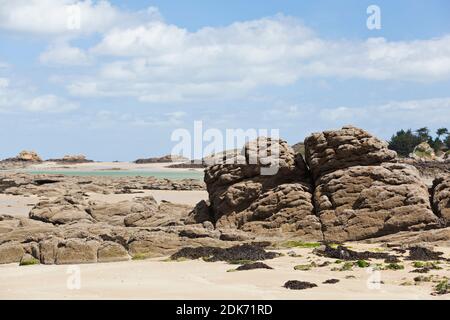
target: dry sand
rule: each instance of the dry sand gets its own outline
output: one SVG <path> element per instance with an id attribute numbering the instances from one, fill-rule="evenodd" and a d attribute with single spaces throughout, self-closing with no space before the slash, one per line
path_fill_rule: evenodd
<path id="1" fill-rule="evenodd" d="M 98 264 L 78 265 L 80 272 L 80 289 L 68 289 L 67 282 L 72 283 L 74 272 L 70 266 L 56 265 L 38 265 L 32 266 L 0 265 L 0 299 L 183 299 L 331 299 L 450 299 L 449 295 L 431 296 L 432 284 L 428 283 L 417 285 L 403 286 L 399 284 L 412 279 L 419 274 L 409 273 L 412 267 L 405 263 L 406 269 L 398 271 L 379 271 L 380 279 L 385 284 L 378 284 L 377 275 L 369 272 L 365 269 L 355 267 L 353 271 L 336 272 L 330 270 L 332 266 L 317 268 L 307 271 L 297 271 L 292 268 L 296 265 L 307 262 L 307 257 L 324 260 L 310 254 L 311 249 L 296 249 L 302 258 L 286 256 L 266 261 L 275 270 L 255 270 L 232 272 L 226 271 L 237 267 L 223 262 L 210 263 L 199 260 L 194 261 L 168 262 L 161 259 Z M 300 280 L 316 283 L 319 287 L 303 290 L 288 290 L 281 286 L 288 280 Z M 321 284 L 330 277 L 341 280 L 336 284 Z M 436 270 L 432 274 L 449 275 L 449 270 Z M 345 279 L 352 274 L 355 279 Z"/>

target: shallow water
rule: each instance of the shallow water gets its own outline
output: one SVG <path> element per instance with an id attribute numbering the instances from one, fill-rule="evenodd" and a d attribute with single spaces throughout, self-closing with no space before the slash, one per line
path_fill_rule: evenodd
<path id="1" fill-rule="evenodd" d="M 179 172 L 157 171 L 140 171 L 118 170 L 105 170 L 85 171 L 57 170 L 41 170 L 37 171 L 26 171 L 27 173 L 32 174 L 60 174 L 70 176 L 107 176 L 126 177 L 128 176 L 135 177 L 139 176 L 144 177 L 153 177 L 162 179 L 164 178 L 173 180 L 188 179 L 192 179 L 203 180 L 203 175 L 204 175 L 202 171 L 185 171 Z"/>

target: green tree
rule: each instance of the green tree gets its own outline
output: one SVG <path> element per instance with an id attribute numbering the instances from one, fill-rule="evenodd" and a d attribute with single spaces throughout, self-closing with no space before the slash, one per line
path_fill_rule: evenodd
<path id="1" fill-rule="evenodd" d="M 428 142 L 432 141 L 432 138 L 431 138 L 429 129 L 427 127 L 423 127 L 416 130 L 416 133 L 420 140 L 420 142 Z"/>
<path id="2" fill-rule="evenodd" d="M 450 150 L 450 135 L 447 135 L 446 140 L 445 138 L 444 143 L 447 149 Z"/>
<path id="3" fill-rule="evenodd" d="M 449 132 L 447 128 L 439 128 L 438 130 L 437 128 L 436 134 L 438 139 L 440 140 L 442 136 L 447 135 L 448 135 Z"/>
<path id="4" fill-rule="evenodd" d="M 408 156 L 413 151 L 415 147 L 422 142 L 421 138 L 413 133 L 411 129 L 406 131 L 402 129 L 392 136 L 389 142 L 389 149 L 396 151 L 400 156 Z"/>

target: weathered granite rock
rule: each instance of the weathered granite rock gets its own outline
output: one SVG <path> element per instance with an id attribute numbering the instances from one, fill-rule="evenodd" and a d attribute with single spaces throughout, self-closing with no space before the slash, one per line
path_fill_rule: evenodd
<path id="1" fill-rule="evenodd" d="M 112 225 L 124 225 L 135 226 L 128 221 L 135 221 L 140 219 L 143 217 L 152 215 L 159 209 L 156 200 L 151 196 L 148 197 L 136 198 L 130 201 L 121 201 L 116 203 L 90 202 L 89 207 L 85 210 L 98 222 L 107 222 Z"/>
<path id="2" fill-rule="evenodd" d="M 31 219 L 33 219 L 56 224 L 63 224 L 75 221 L 84 220 L 84 219 L 94 221 L 90 214 L 86 212 L 86 205 L 81 197 L 76 197 L 66 196 L 64 197 L 60 197 L 53 201 L 41 201 L 32 209 L 29 215 Z"/>
<path id="3" fill-rule="evenodd" d="M 434 149 L 426 142 L 422 142 L 414 148 L 413 152 L 410 155 L 411 158 L 418 160 L 426 160 L 424 161 L 431 160 L 436 160 L 437 158 Z"/>
<path id="4" fill-rule="evenodd" d="M 20 262 L 20 261 L 25 253 L 21 244 L 16 242 L 9 242 L 1 244 L 0 245 L 0 264 L 4 264 L 11 263 Z"/>
<path id="5" fill-rule="evenodd" d="M 45 197 L 60 197 L 70 195 L 88 193 L 111 194 L 121 194 L 138 193 L 143 190 L 205 190 L 205 183 L 196 179 L 184 179 L 178 180 L 160 179 L 152 177 L 109 177 L 105 176 L 89 177 L 72 177 L 61 175 L 34 175 L 22 173 L 0 173 L 0 192 L 12 195 L 19 195 L 24 196 L 31 195 Z"/>
<path id="6" fill-rule="evenodd" d="M 443 177 L 439 177 L 433 181 L 432 193 L 432 204 L 435 212 L 439 217 L 443 219 L 443 220 L 446 225 L 450 225 L 450 176 Z"/>
<path id="7" fill-rule="evenodd" d="M 93 263 L 97 262 L 97 252 L 100 245 L 100 242 L 84 239 L 69 239 L 58 242 L 56 246 L 56 250 L 53 251 L 55 255 L 53 259 L 55 264 L 70 264 L 89 263 Z"/>
<path id="8" fill-rule="evenodd" d="M 431 210 L 427 188 L 421 180 L 417 170 L 413 167 L 405 164 L 385 163 L 377 166 L 356 166 L 339 170 L 323 175 L 316 180 L 315 200 L 316 208 L 321 221 L 325 240 L 334 241 L 357 240 L 380 236 L 405 230 L 415 230 L 439 226 L 438 219 Z"/>
<path id="9" fill-rule="evenodd" d="M 355 166 L 373 165 L 394 160 L 396 156 L 396 152 L 388 149 L 387 143 L 377 138 L 364 130 L 351 126 L 345 126 L 342 129 L 315 133 L 305 139 L 306 157 L 306 161 L 315 179 L 324 174 L 337 170 Z"/>
<path id="10" fill-rule="evenodd" d="M 406 230 L 415 230 L 437 227 L 441 224 L 431 209 L 427 187 L 423 182 L 417 169 L 407 164 L 396 163 L 395 159 L 396 153 L 387 149 L 387 144 L 359 128 L 348 126 L 339 130 L 316 133 L 305 139 L 306 159 L 314 177 L 315 187 L 314 197 L 316 212 L 320 219 L 325 240 L 335 241 L 356 240 L 371 238 Z"/>
<path id="11" fill-rule="evenodd" d="M 285 141 L 261 137 L 256 140 L 250 142 L 245 145 L 240 155 L 233 158 L 224 159 L 224 163 L 208 167 L 205 171 L 205 180 L 209 196 L 210 205 L 208 209 L 205 202 L 198 204 L 187 220 L 188 223 L 195 223 L 204 221 L 209 218 L 220 229 L 230 229 L 237 228 L 242 230 L 270 236 L 291 233 L 303 237 L 313 239 L 321 239 L 322 235 L 319 220 L 314 214 L 314 209 L 312 203 L 312 190 L 308 173 L 305 163 L 301 155 L 295 154 Z"/>
<path id="12" fill-rule="evenodd" d="M 127 261 L 131 259 L 126 249 L 121 245 L 117 243 L 109 241 L 106 241 L 102 243 L 98 249 L 98 253 L 97 254 L 98 258 L 97 261 L 100 262 L 106 262 Z"/>
<path id="13" fill-rule="evenodd" d="M 184 221 L 187 217 L 189 212 L 193 209 L 191 206 L 180 204 L 176 204 L 166 201 L 162 201 L 159 206 L 156 207 L 151 210 L 144 211 L 127 215 L 124 220 L 124 224 L 129 227 L 164 227 L 180 225 L 184 225 Z"/>
<path id="14" fill-rule="evenodd" d="M 381 237 L 364 240 L 364 242 L 371 243 L 386 243 L 393 244 L 401 246 L 405 245 L 414 244 L 432 243 L 436 245 L 450 246 L 450 227 L 445 228 L 435 229 L 426 230 L 414 231 L 404 231 L 393 234 L 387 235 Z"/>
<path id="15" fill-rule="evenodd" d="M 196 205 L 192 211 L 190 212 L 188 217 L 186 220 L 186 224 L 195 224 L 213 220 L 212 215 L 210 208 L 210 204 L 209 201 L 208 201 L 203 200 L 196 204 Z"/>
<path id="16" fill-rule="evenodd" d="M 159 229 L 161 230 L 154 229 L 156 230 L 141 230 L 134 233 L 127 244 L 129 253 L 133 257 L 141 256 L 150 257 L 166 256 L 175 252 L 181 247 L 190 246 L 217 246 L 222 247 L 226 245 L 226 243 L 218 239 L 207 237 L 194 238 L 182 237 L 179 236 L 179 231 L 175 230 L 171 232 L 168 230 Z"/>

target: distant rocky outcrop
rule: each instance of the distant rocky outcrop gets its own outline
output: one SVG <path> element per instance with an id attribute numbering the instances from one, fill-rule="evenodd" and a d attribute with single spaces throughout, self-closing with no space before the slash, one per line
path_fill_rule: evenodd
<path id="1" fill-rule="evenodd" d="M 161 163 L 180 162 L 185 162 L 190 160 L 186 158 L 179 155 L 164 155 L 166 156 L 150 158 L 138 159 L 133 162 L 139 164 L 157 163 Z"/>
<path id="2" fill-rule="evenodd" d="M 90 163 L 95 161 L 87 159 L 85 155 L 66 155 L 62 158 L 58 159 L 48 159 L 47 161 L 51 162 L 55 162 L 67 164 L 71 164 Z"/>
<path id="3" fill-rule="evenodd" d="M 3 162 L 20 162 L 35 163 L 42 162 L 42 160 L 38 154 L 34 151 L 30 151 L 24 150 L 25 151 L 21 151 L 16 157 L 12 158 L 4 159 Z"/>
<path id="4" fill-rule="evenodd" d="M 434 149 L 426 142 L 422 142 L 414 148 L 413 152 L 410 155 L 411 158 L 418 160 L 430 161 L 437 160 L 438 158 L 435 153 Z"/>
<path id="5" fill-rule="evenodd" d="M 305 156 L 305 146 L 304 142 L 299 142 L 297 143 L 293 145 L 292 144 L 292 148 L 295 153 L 299 153 L 303 156 Z"/>
<path id="6" fill-rule="evenodd" d="M 238 149 L 230 149 L 232 150 L 227 150 L 220 152 L 212 154 L 201 159 L 197 159 L 189 161 L 183 163 L 175 164 L 168 166 L 168 168 L 205 168 L 217 164 L 222 164 L 227 159 L 233 159 L 242 151 Z"/>

